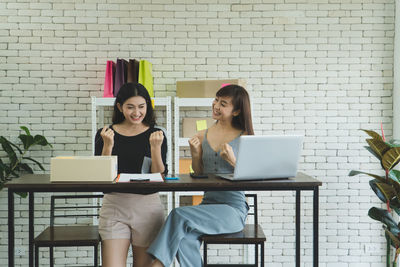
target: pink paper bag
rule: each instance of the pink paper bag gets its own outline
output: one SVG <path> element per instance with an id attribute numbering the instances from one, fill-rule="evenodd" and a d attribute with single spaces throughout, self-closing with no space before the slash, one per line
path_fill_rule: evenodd
<path id="1" fill-rule="evenodd" d="M 112 61 L 107 61 L 106 69 L 105 74 L 104 88 L 103 97 L 113 97 L 114 80 L 115 68 L 115 63 Z"/>

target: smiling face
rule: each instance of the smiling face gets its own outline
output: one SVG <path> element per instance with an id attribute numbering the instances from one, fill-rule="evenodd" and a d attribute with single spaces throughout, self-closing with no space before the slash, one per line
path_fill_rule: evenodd
<path id="1" fill-rule="evenodd" d="M 212 104 L 212 112 L 213 110 L 212 117 L 213 119 L 221 121 L 231 121 L 233 117 L 238 115 L 240 111 L 233 111 L 234 105 L 233 107 L 232 101 L 232 97 L 224 96 L 217 97 L 214 100 Z"/>
<path id="2" fill-rule="evenodd" d="M 124 102 L 122 106 L 118 103 L 117 102 L 117 106 L 120 111 L 123 115 L 125 119 L 125 121 L 131 124 L 141 124 L 146 115 L 147 106 L 146 101 L 143 97 L 139 96 L 135 96 L 128 99 Z"/>

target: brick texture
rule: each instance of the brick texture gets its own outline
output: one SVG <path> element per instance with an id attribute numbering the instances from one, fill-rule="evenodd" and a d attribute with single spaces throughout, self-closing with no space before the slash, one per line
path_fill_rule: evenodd
<path id="1" fill-rule="evenodd" d="M 102 96 L 102 91 L 106 61 L 121 58 L 146 59 L 153 63 L 155 96 L 175 96 L 175 81 L 186 79 L 246 78 L 250 95 L 259 101 L 253 108 L 256 134 L 304 134 L 305 142 L 299 169 L 323 181 L 320 191 L 320 267 L 384 266 L 385 242 L 381 225 L 367 217 L 369 207 L 381 205 L 368 185 L 366 177 L 347 177 L 348 172 L 353 169 L 380 173 L 380 165 L 363 149 L 365 136 L 359 129 L 379 130 L 381 121 L 387 137 L 392 135 L 392 110 L 394 11 L 394 0 L 344 1 L 313 1 L 291 0 L 261 1 L 245 0 L 241 1 L 211 0 L 192 1 L 170 0 L 131 1 L 92 0 L 68 1 L 57 0 L 20 1 L 3 0 L 0 4 L 0 134 L 16 141 L 20 125 L 28 125 L 34 134 L 44 134 L 54 146 L 53 150 L 37 149 L 29 155 L 41 161 L 49 171 L 49 157 L 59 155 L 89 155 L 91 149 L 90 96 Z M 277 267 L 294 266 L 294 194 L 285 192 L 260 192 L 260 220 L 267 235 L 266 251 L 266 265 Z M 302 210 L 302 258 L 305 266 L 312 266 L 312 195 L 304 192 Z M 27 250 L 27 200 L 16 198 L 16 246 Z M 91 252 L 71 249 L 56 250 L 56 266 L 90 263 Z M 0 192 L 0 259 L 7 260 L 7 190 Z M 222 248 L 210 253 L 211 260 L 217 262 L 223 259 L 234 261 L 247 257 L 248 252 Z M 38 212 L 47 215 L 48 194 L 37 194 Z M 27 266 L 27 254 L 16 258 L 17 266 Z M 364 244 L 375 244 L 380 250 L 366 253 Z M 36 229 L 38 233 L 45 226 L 46 220 L 39 219 Z M 195 110 L 188 108 L 187 116 L 195 114 Z M 43 252 L 40 256 L 47 257 L 49 252 Z"/>

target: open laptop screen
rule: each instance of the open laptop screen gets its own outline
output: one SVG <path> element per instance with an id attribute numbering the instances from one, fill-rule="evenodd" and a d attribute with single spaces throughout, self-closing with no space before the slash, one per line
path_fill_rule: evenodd
<path id="1" fill-rule="evenodd" d="M 303 136 L 297 135 L 277 135 L 275 136 L 241 136 L 240 139 L 235 169 L 233 177 L 222 177 L 227 179 L 238 180 L 273 179 L 276 178 L 287 178 L 296 176 L 297 172 L 298 164 L 301 153 L 302 147 Z"/>

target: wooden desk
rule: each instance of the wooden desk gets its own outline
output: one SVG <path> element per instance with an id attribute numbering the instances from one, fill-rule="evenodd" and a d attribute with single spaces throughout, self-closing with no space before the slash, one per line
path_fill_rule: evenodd
<path id="1" fill-rule="evenodd" d="M 29 266 L 33 267 L 34 257 L 33 245 L 34 233 L 34 192 L 113 192 L 140 193 L 160 191 L 230 191 L 238 190 L 245 191 L 296 191 L 296 263 L 296 267 L 300 267 L 300 202 L 301 191 L 313 191 L 313 266 L 318 267 L 318 237 L 319 187 L 323 183 L 303 173 L 298 173 L 296 177 L 288 179 L 265 180 L 259 181 L 248 181 L 234 182 L 221 179 L 212 175 L 206 179 L 194 179 L 185 174 L 179 175 L 180 180 L 170 180 L 163 183 L 151 182 L 111 183 L 79 183 L 75 182 L 67 183 L 51 183 L 49 175 L 34 175 L 36 174 L 25 175 L 9 182 L 5 185 L 8 189 L 8 229 L 9 245 L 8 254 L 9 267 L 14 267 L 15 228 L 14 225 L 14 192 L 29 192 Z"/>

